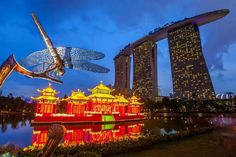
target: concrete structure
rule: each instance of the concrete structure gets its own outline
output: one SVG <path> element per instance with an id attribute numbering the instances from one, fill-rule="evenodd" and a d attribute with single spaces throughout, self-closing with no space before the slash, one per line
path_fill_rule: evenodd
<path id="1" fill-rule="evenodd" d="M 134 59 L 133 66 L 133 88 L 132 92 L 136 94 L 136 95 L 140 97 L 151 98 L 157 95 L 157 47 L 154 41 L 147 41 L 136 47 L 133 52 L 133 61 Z"/>
<path id="2" fill-rule="evenodd" d="M 168 38 L 170 54 L 171 66 L 172 71 L 173 85 L 174 97 L 177 98 L 200 99 L 211 99 L 215 97 L 213 86 L 211 80 L 204 57 L 202 52 L 200 36 L 198 26 L 193 23 L 189 23 L 191 24 L 184 25 L 176 29 L 172 30 L 168 32 Z"/>
<path id="3" fill-rule="evenodd" d="M 129 96 L 130 94 L 130 70 L 131 60 L 130 56 L 120 55 L 115 61 L 115 89 L 116 89 L 115 93 L 117 94 L 122 93 Z"/>
<path id="4" fill-rule="evenodd" d="M 129 87 L 130 77 L 125 76 L 130 76 L 128 66 L 125 66 L 124 62 L 121 57 L 125 56 L 129 58 L 129 56 L 133 55 L 134 68 L 133 81 L 133 87 L 132 92 L 143 98 L 152 98 L 157 96 L 157 66 L 156 47 L 155 42 L 168 37 L 170 51 L 171 55 L 172 73 L 174 96 L 177 98 L 190 98 L 211 99 L 215 97 L 215 94 L 202 51 L 199 31 L 198 27 L 221 18 L 229 13 L 229 9 L 223 9 L 191 17 L 193 18 L 186 18 L 180 21 L 168 23 L 161 27 L 155 29 L 145 36 L 132 43 L 128 44 L 114 59 L 115 63 L 115 89 L 122 94 L 126 94 L 130 86 Z M 187 76 L 183 75 L 187 73 L 189 74 Z M 118 63 L 122 61 L 122 65 Z"/>

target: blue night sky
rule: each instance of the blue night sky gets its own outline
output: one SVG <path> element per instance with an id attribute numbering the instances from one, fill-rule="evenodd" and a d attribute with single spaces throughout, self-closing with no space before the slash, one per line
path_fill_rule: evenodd
<path id="1" fill-rule="evenodd" d="M 67 95 L 73 90 L 79 88 L 83 90 L 91 88 L 101 80 L 108 84 L 114 84 L 114 67 L 113 58 L 125 45 L 136 40 L 155 28 L 163 25 L 168 22 L 179 20 L 207 12 L 225 8 L 230 9 L 230 14 L 219 20 L 200 27 L 203 50 L 207 63 L 216 93 L 224 93 L 228 91 L 232 91 L 236 94 L 236 64 L 235 60 L 236 56 L 236 0 L 196 0 L 192 1 L 186 0 L 91 0 L 12 0 L 1 0 L 0 3 L 0 62 L 3 62 L 11 53 L 15 54 L 17 60 L 24 58 L 32 52 L 46 48 L 36 27 L 31 17 L 32 12 L 36 13 L 41 23 L 52 40 L 55 46 L 66 46 L 77 47 L 96 50 L 105 53 L 106 58 L 93 62 L 104 66 L 110 68 L 110 72 L 106 74 L 100 74 L 89 72 L 68 70 L 62 79 L 63 85 L 53 83 L 53 87 L 60 92 L 60 96 Z M 14 72 L 7 80 L 2 88 L 5 96 L 11 92 L 15 96 L 31 96 L 37 94 L 36 89 L 44 88 L 48 83 L 48 81 L 37 79 L 30 79 Z M 158 43 L 158 79 L 159 87 L 162 95 L 168 95 L 172 90 L 170 65 L 167 40 L 163 40 Z"/>

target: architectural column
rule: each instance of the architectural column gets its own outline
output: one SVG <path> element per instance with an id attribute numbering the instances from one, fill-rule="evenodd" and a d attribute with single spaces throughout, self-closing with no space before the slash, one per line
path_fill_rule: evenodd
<path id="1" fill-rule="evenodd" d="M 170 54 L 171 67 L 172 71 L 173 89 L 175 98 L 199 99 L 215 99 L 215 94 L 210 76 L 207 67 L 202 51 L 201 42 L 198 26 L 193 23 L 188 24 L 175 29 L 168 32 L 168 38 Z"/>
<path id="2" fill-rule="evenodd" d="M 118 94 L 123 94 L 127 97 L 130 96 L 130 64 L 130 56 L 122 55 L 120 55 L 114 59 L 115 61 L 115 89 L 116 89 L 115 93 Z"/>
<path id="3" fill-rule="evenodd" d="M 133 52 L 133 85 L 132 92 L 136 95 L 141 98 L 152 98 L 156 96 L 157 96 L 157 47 L 155 42 L 151 41 L 146 41 L 140 45 L 135 48 Z"/>

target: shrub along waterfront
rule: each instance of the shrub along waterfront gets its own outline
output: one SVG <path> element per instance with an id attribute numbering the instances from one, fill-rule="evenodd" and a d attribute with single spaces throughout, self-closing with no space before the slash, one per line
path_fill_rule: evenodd
<path id="1" fill-rule="evenodd" d="M 140 151 L 151 148 L 153 145 L 158 144 L 164 142 L 168 142 L 170 141 L 183 139 L 192 136 L 199 134 L 205 133 L 213 130 L 214 129 L 213 125 L 208 127 L 197 128 L 195 129 L 190 131 L 188 130 L 179 132 L 176 134 L 160 136 L 162 135 L 152 135 L 138 138 L 138 139 L 125 140 L 123 141 L 111 142 L 100 144 L 95 144 L 89 143 L 82 145 L 77 145 L 68 147 L 64 147 L 63 145 L 59 146 L 54 153 L 53 157 L 69 157 L 73 156 L 80 157 L 105 157 L 115 155 L 121 153 L 125 153 L 137 151 Z M 26 150 L 21 150 L 18 152 L 18 156 L 31 157 L 35 156 L 37 154 L 38 150 L 34 149 L 24 149 Z"/>

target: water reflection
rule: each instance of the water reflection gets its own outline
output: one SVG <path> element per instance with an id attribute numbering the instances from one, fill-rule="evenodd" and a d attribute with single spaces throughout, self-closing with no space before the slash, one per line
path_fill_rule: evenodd
<path id="1" fill-rule="evenodd" d="M 192 117 L 152 117 L 152 118 L 145 121 L 144 126 L 144 130 L 143 128 L 144 134 L 148 135 L 153 134 L 160 135 L 175 134 L 181 131 L 187 130 L 191 130 L 190 131 L 198 127 L 210 126 L 208 125 L 210 125 L 206 118 Z"/>
<path id="2" fill-rule="evenodd" d="M 68 146 L 80 144 L 91 143 L 100 143 L 124 140 L 138 138 L 143 135 L 142 134 L 142 128 L 144 124 L 143 122 L 137 122 L 133 123 L 111 124 L 98 125 L 100 124 L 94 125 L 65 125 L 66 129 L 66 131 L 65 136 L 63 141 L 63 145 Z M 33 128 L 33 132 L 32 143 L 34 147 L 41 148 L 43 147 L 47 140 L 47 132 L 50 126 L 34 126 Z"/>
<path id="3" fill-rule="evenodd" d="M 29 116 L 17 114 L 13 114 L 9 115 L 3 114 L 5 115 L 0 115 L 0 129 L 1 127 L 0 136 L 0 148 L 2 145 L 13 144 L 17 146 L 15 147 L 25 147 L 31 144 L 31 140 L 32 128 L 30 127 L 30 123 L 31 117 Z"/>
<path id="4" fill-rule="evenodd" d="M 217 130 L 211 134 L 210 142 L 211 144 L 220 145 L 226 149 L 229 150 L 236 148 L 236 119 L 234 115 L 226 116 L 218 115 L 214 117 L 153 117 L 144 121 L 139 122 L 127 123 L 112 124 L 102 125 L 66 125 L 67 132 L 62 143 L 66 146 L 80 144 L 84 144 L 89 142 L 94 143 L 100 143 L 112 141 L 118 141 L 126 139 L 132 139 L 153 134 L 162 135 L 170 134 L 174 134 L 184 130 L 193 130 L 194 128 L 211 125 L 221 126 L 223 128 Z M 8 144 L 12 143 L 20 147 L 25 147 L 31 145 L 41 148 L 47 140 L 47 131 L 50 126 L 30 126 L 29 120 L 31 119 L 28 117 L 17 115 L 3 115 L 0 120 L 1 124 L 0 139 L 0 145 Z"/>
<path id="5" fill-rule="evenodd" d="M 2 133 L 6 132 L 9 127 L 10 126 L 11 126 L 10 129 L 18 129 L 19 127 L 23 127 L 27 125 L 27 121 L 31 121 L 32 117 L 26 115 L 16 114 L 9 115 L 7 114 L 1 115 L 0 113 L 0 124 Z"/>
<path id="6" fill-rule="evenodd" d="M 222 148 L 227 152 L 230 154 L 232 153 L 236 153 L 236 133 L 234 129 L 236 126 L 236 125 L 234 126 L 228 126 L 217 130 L 212 133 L 209 138 L 209 143 L 213 145 L 218 146 Z"/>
<path id="7" fill-rule="evenodd" d="M 219 115 L 209 119 L 209 123 L 211 123 L 211 124 L 219 127 L 223 127 L 232 126 L 236 125 L 236 118 L 232 117 L 230 117 L 226 116 L 222 114 L 220 115 Z"/>
<path id="8" fill-rule="evenodd" d="M 219 127 L 219 129 L 213 132 L 213 133 L 210 138 L 210 142 L 215 145 L 217 145 L 225 149 L 225 151 L 229 152 L 233 152 L 236 153 L 236 121 L 235 114 L 230 116 L 226 116 L 222 114 L 209 119 L 209 123 L 218 127 Z"/>
<path id="9" fill-rule="evenodd" d="M 65 125 L 66 129 L 67 130 L 63 141 L 63 145 L 67 146 L 79 144 L 92 143 L 100 143 L 116 141 L 138 138 L 141 136 L 146 136 L 151 134 L 164 135 L 171 134 L 175 134 L 183 130 L 192 130 L 197 127 L 206 126 L 210 124 L 204 119 L 187 117 L 169 118 L 165 117 L 161 118 L 159 117 L 157 118 L 149 119 L 144 121 L 129 123 L 108 124 L 100 125 L 99 124 L 95 125 Z M 50 126 L 33 126 L 33 133 L 32 142 L 33 146 L 41 149 L 46 142 L 47 140 L 47 132 Z"/>

